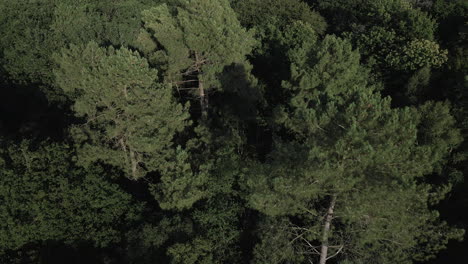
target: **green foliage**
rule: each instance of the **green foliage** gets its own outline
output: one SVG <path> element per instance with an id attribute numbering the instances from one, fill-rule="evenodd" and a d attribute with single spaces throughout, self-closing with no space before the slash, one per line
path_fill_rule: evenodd
<path id="1" fill-rule="evenodd" d="M 293 22 L 298 21 L 308 24 L 313 28 L 316 33 L 323 34 L 326 28 L 326 23 L 323 17 L 318 12 L 314 11 L 304 2 L 300 0 L 245 0 L 247 1 L 231 0 L 233 8 L 239 15 L 239 19 L 242 25 L 249 28 L 254 28 L 259 31 L 263 31 L 267 28 L 272 26 L 283 29 Z"/>
<path id="2" fill-rule="evenodd" d="M 296 0 L 281 1 L 277 0 L 260 1 L 256 0 L 249 0 L 247 1 L 232 1 L 233 8 L 235 9 L 243 26 L 248 28 L 252 28 L 255 33 L 255 38 L 259 40 L 259 45 L 255 47 L 253 54 L 254 71 L 259 79 L 268 85 L 268 89 L 275 89 L 279 94 L 281 81 L 289 77 L 289 62 L 286 55 L 291 47 L 295 45 L 299 42 L 310 42 L 311 46 L 316 40 L 317 36 L 323 34 L 326 28 L 326 23 L 323 17 L 312 9 L 302 1 Z"/>
<path id="3" fill-rule="evenodd" d="M 355 227 L 361 231 L 343 239 L 350 241 L 351 248 L 345 249 L 343 253 L 350 262 L 357 260 L 363 263 L 370 261 L 377 261 L 381 263 L 411 263 L 411 259 L 422 261 L 432 258 L 434 253 L 438 251 L 446 245 L 448 239 L 459 239 L 463 233 L 462 230 L 449 228 L 445 222 L 440 222 L 437 213 L 428 209 L 427 199 L 432 194 L 428 186 L 421 185 L 403 186 L 397 184 L 393 184 L 387 187 L 380 186 L 368 187 L 360 193 L 351 193 L 349 197 L 345 197 L 346 204 L 343 213 L 339 215 L 347 225 Z"/>
<path id="4" fill-rule="evenodd" d="M 265 107 L 272 107 L 279 103 L 283 99 L 282 95 L 284 91 L 281 87 L 281 82 L 289 77 L 291 73 L 290 65 L 291 61 L 289 52 L 301 45 L 310 47 L 316 44 L 318 36 L 313 27 L 309 24 L 299 21 L 295 21 L 284 28 L 278 27 L 274 25 L 269 25 L 264 28 L 258 36 L 262 41 L 262 46 L 255 50 L 253 62 L 254 66 L 253 70 L 261 81 L 267 85 L 269 92 L 263 93 L 268 103 Z M 299 54 L 296 56 L 302 56 L 305 54 Z"/>
<path id="5" fill-rule="evenodd" d="M 67 50 L 63 50 L 62 54 L 55 57 L 59 67 L 55 72 L 58 84 L 74 102 L 73 109 L 77 116 L 83 118 L 86 123 L 75 126 L 71 131 L 76 143 L 81 145 L 81 151 L 80 158 L 83 164 L 99 161 L 121 168 L 129 178 L 136 179 L 145 176 L 146 172 L 158 169 L 164 172 L 170 168 L 167 163 L 174 154 L 174 150 L 172 140 L 177 132 L 181 132 L 188 123 L 184 107 L 174 102 L 172 98 L 171 91 L 166 85 L 156 83 L 157 72 L 149 67 L 145 59 L 140 57 L 137 53 L 124 48 L 118 50 L 101 48 L 96 43 L 92 42 L 84 47 L 72 46 Z"/>
<path id="6" fill-rule="evenodd" d="M 447 50 L 441 50 L 438 44 L 427 40 L 413 40 L 406 45 L 402 47 L 400 51 L 397 51 L 389 53 L 387 58 L 388 64 L 399 70 L 410 71 L 420 69 L 424 67 L 439 67 L 447 61 Z"/>
<path id="7" fill-rule="evenodd" d="M 54 40 L 60 43 L 58 47 L 65 47 L 69 44 L 85 44 L 92 40 L 100 44 L 109 44 L 117 46 L 122 45 L 132 45 L 138 37 L 141 18 L 140 14 L 143 9 L 148 7 L 150 1 L 144 0 L 126 0 L 112 1 L 106 0 L 102 1 L 86 0 L 81 1 L 59 1 L 54 9 L 53 18 L 53 22 L 51 26 Z"/>
<path id="8" fill-rule="evenodd" d="M 85 44 L 92 40 L 100 44 L 127 45 L 132 44 L 138 35 L 140 23 L 139 13 L 145 7 L 144 0 L 102 1 L 85 0 L 81 1 L 62 1 L 50 0 L 28 1 L 7 1 L 0 3 L 0 12 L 4 14 L 0 20 L 2 40 L 0 48 L 3 52 L 2 64 L 13 78 L 25 82 L 41 82 L 50 85 L 53 81 L 52 64 L 51 57 L 53 52 L 70 44 Z"/>
<path id="9" fill-rule="evenodd" d="M 50 47 L 54 44 L 49 37 L 51 33 L 50 26 L 52 22 L 52 16 L 54 8 L 54 0 L 24 1 L 19 1 L 7 0 L 0 3 L 0 35 L 0 61 L 5 71 L 16 80 L 22 82 L 42 82 L 49 83 L 52 79 L 49 57 L 51 53 Z"/>
<path id="10" fill-rule="evenodd" d="M 129 231 L 128 247 L 126 249 L 129 263 L 144 263 L 165 262 L 169 262 L 169 257 L 166 253 L 166 245 L 185 238 L 194 233 L 192 221 L 188 218 L 185 218 L 178 215 L 176 216 L 164 215 L 161 219 L 161 214 L 158 218 L 152 219 L 148 219 L 140 228 Z"/>
<path id="11" fill-rule="evenodd" d="M 329 35 L 317 48 L 300 48 L 290 53 L 293 59 L 291 81 L 283 83 L 285 88 L 292 92 L 288 104 L 278 107 L 275 113 L 276 136 L 273 150 L 264 164 L 254 164 L 251 180 L 246 183 L 251 189 L 250 205 L 268 215 L 292 215 L 304 220 L 301 226 L 309 236 L 302 243 L 302 247 L 320 242 L 322 221 L 316 221 L 317 217 L 323 214 L 323 204 L 330 195 L 337 195 L 338 202 L 335 209 L 338 223 L 330 238 L 337 248 L 342 247 L 342 257 L 366 262 L 366 258 L 375 259 L 377 254 L 383 263 L 397 261 L 401 263 L 414 257 L 407 253 L 415 247 L 429 249 L 424 256 L 430 256 L 431 247 L 419 242 L 418 238 L 439 229 L 438 224 L 428 206 L 429 200 L 428 195 L 413 188 L 420 177 L 434 171 L 451 148 L 460 143 L 459 133 L 454 127 L 455 123 L 449 112 L 449 105 L 428 103 L 419 109 L 391 109 L 389 98 L 381 98 L 373 86 L 366 84 L 366 70 L 359 65 L 359 54 L 352 50 L 350 43 Z M 378 209 L 375 198 L 370 194 L 383 195 L 387 190 L 397 197 L 412 201 L 411 206 L 419 206 L 410 215 L 402 202 L 394 202 L 395 211 L 386 211 L 388 205 L 382 205 L 382 212 Z M 361 218 L 370 215 L 388 220 L 375 230 L 370 226 L 345 222 L 348 216 L 355 213 Z M 457 232 L 449 231 L 440 231 L 442 235 L 436 247 L 445 245 L 449 238 L 458 237 Z M 387 236 L 395 235 L 398 226 L 406 228 L 397 242 Z M 358 208 L 366 203 L 375 211 L 360 214 Z M 397 189 L 416 198 L 404 198 Z M 381 196 L 386 204 L 391 194 Z M 363 245 L 354 244 L 355 237 L 360 237 L 356 240 Z M 390 253 L 387 258 L 382 247 Z M 309 54 L 305 58 L 295 54 Z M 354 198 L 360 201 L 353 206 Z M 296 254 L 305 251 L 296 249 Z M 390 228 L 389 223 L 397 225 Z"/>
<path id="12" fill-rule="evenodd" d="M 146 60 L 137 53 L 124 48 L 118 50 L 98 47 L 96 43 L 92 42 L 83 47 L 72 46 L 55 57 L 59 67 L 55 72 L 58 84 L 74 103 L 73 110 L 77 116 L 83 119 L 84 123 L 73 126 L 70 131 L 78 148 L 78 161 L 84 165 L 103 163 L 120 169 L 126 177 L 135 180 L 144 177 L 152 171 L 161 174 L 161 181 L 154 192 L 159 193 L 158 198 L 164 208 L 180 208 L 187 207 L 202 197 L 202 192 L 198 189 L 203 183 L 203 173 L 195 174 L 191 169 L 187 154 L 181 147 L 173 144 L 176 134 L 182 132 L 189 123 L 186 107 L 175 102 L 169 85 L 157 83 L 157 71 L 150 68 Z"/>
<path id="13" fill-rule="evenodd" d="M 190 240 L 184 243 L 177 243 L 173 245 L 168 249 L 168 253 L 171 257 L 173 263 L 241 263 L 239 249 L 240 245 L 239 240 L 240 235 L 239 224 L 239 217 L 242 209 L 236 201 L 227 197 L 218 196 L 208 200 L 202 207 L 197 209 L 192 213 L 191 217 L 194 221 L 196 232 Z"/>
<path id="14" fill-rule="evenodd" d="M 167 160 L 161 164 L 159 169 L 162 173 L 161 178 L 162 183 L 150 184 L 150 190 L 154 197 L 159 201 L 160 205 L 163 209 L 182 209 L 189 208 L 198 200 L 207 196 L 204 187 L 208 180 L 207 169 L 205 164 L 200 165 L 198 171 L 192 170 L 189 154 L 178 146 L 175 153 L 175 157 L 171 160 Z"/>
<path id="15" fill-rule="evenodd" d="M 165 71 L 166 80 L 174 85 L 188 74 L 203 73 L 198 75 L 198 81 L 205 83 L 207 90 L 221 88 L 216 77 L 222 72 L 225 67 L 235 63 L 242 63 L 250 52 L 254 43 L 251 33 L 242 28 L 227 0 L 186 0 L 182 1 L 175 1 L 174 5 L 163 4 L 144 11 L 143 15 L 144 29 L 140 35 L 141 49 L 149 56 L 152 63 L 162 66 Z M 150 43 L 149 38 L 154 38 L 155 44 Z"/>
<path id="16" fill-rule="evenodd" d="M 406 40 L 399 35 L 393 30 L 389 30 L 383 27 L 373 26 L 368 32 L 361 34 L 348 34 L 348 36 L 356 41 L 359 48 L 366 55 L 370 56 L 377 62 L 380 67 L 389 67 L 392 69 L 405 72 L 412 72 L 427 67 L 438 68 L 447 61 L 447 50 L 441 49 L 439 45 L 433 41 L 425 39 L 420 39 Z"/>
<path id="17" fill-rule="evenodd" d="M 370 1 L 366 0 L 339 1 L 319 0 L 318 4 L 319 10 L 328 15 L 332 22 L 331 27 L 333 31 L 350 40 L 361 53 L 363 62 L 371 67 L 373 78 L 383 80 L 383 93 L 391 96 L 395 105 L 399 106 L 419 103 L 430 98 L 430 93 L 421 94 L 418 98 L 407 98 L 412 92 L 406 88 L 411 88 L 409 82 L 416 81 L 413 77 L 425 68 L 437 69 L 447 61 L 447 51 L 439 45 L 436 35 L 438 27 L 437 21 L 428 12 L 428 7 L 421 8 L 419 1 L 397 0 Z M 427 83 L 422 89 L 429 91 L 431 84 Z"/>
<path id="18" fill-rule="evenodd" d="M 300 254 L 297 254 L 296 244 L 294 242 L 295 238 L 299 238 L 294 232 L 295 227 L 292 224 L 288 219 L 283 217 L 284 218 L 266 218 L 261 221 L 257 232 L 259 237 L 260 241 L 254 248 L 254 262 L 261 264 L 277 264 L 284 263 L 288 261 L 295 263 L 300 263 L 304 261 L 304 257 Z"/>
<path id="19" fill-rule="evenodd" d="M 395 30 L 398 35 L 407 39 L 425 39 L 432 40 L 436 26 L 435 21 L 428 16 L 427 13 L 416 7 L 414 7 L 406 0 L 384 0 L 380 1 L 362 0 L 355 0 L 351 1 L 343 0 L 334 1 L 330 0 L 319 0 L 318 5 L 319 9 L 326 13 L 330 13 L 336 19 L 329 21 L 335 29 L 342 31 L 348 31 L 350 27 L 363 26 L 365 27 L 382 26 L 386 28 Z"/>
<path id="20" fill-rule="evenodd" d="M 169 249 L 169 253 L 172 257 L 172 263 L 182 264 L 183 263 L 195 264 L 196 263 L 202 263 L 204 264 L 213 263 L 213 259 L 211 254 L 209 254 L 210 249 L 213 245 L 209 241 L 201 239 L 194 239 L 191 243 L 179 244 L 174 245 Z"/>
<path id="21" fill-rule="evenodd" d="M 117 185 L 106 180 L 103 171 L 97 168 L 84 169 L 73 165 L 70 159 L 70 149 L 65 146 L 55 144 L 43 145 L 33 149 L 29 143 L 25 142 L 19 145 L 12 144 L 2 150 L 1 157 L 0 198 L 2 202 L 0 206 L 0 253 L 10 250 L 17 250 L 26 245 L 34 244 L 39 245 L 49 239 L 71 244 L 80 241 L 90 241 L 98 247 L 106 247 L 113 243 L 120 242 L 124 229 L 139 220 L 141 205 L 132 201 L 131 196 L 126 193 Z"/>
<path id="22" fill-rule="evenodd" d="M 422 98 L 426 95 L 427 97 L 427 87 L 429 86 L 431 74 L 431 69 L 428 67 L 424 67 L 416 72 L 413 76 L 410 77 L 407 84 L 405 88 L 406 92 L 405 96 L 411 104 L 416 104 Z"/>

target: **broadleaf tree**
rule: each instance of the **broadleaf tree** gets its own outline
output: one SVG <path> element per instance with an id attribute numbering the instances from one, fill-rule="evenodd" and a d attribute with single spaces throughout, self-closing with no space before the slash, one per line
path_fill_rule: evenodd
<path id="1" fill-rule="evenodd" d="M 143 204 L 136 201 L 117 184 L 111 182 L 106 174 L 110 173 L 97 166 L 86 169 L 75 165 L 71 153 L 73 149 L 68 146 L 50 142 L 45 142 L 38 144 L 26 141 L 16 144 L 1 140 L 2 149 L 0 153 L 0 198 L 2 202 L 0 206 L 0 260 L 9 252 L 34 250 L 38 251 L 28 259 L 33 262 L 39 262 L 40 250 L 47 247 L 47 243 L 52 241 L 72 246 L 78 243 L 88 243 L 97 248 L 105 248 L 121 244 L 124 235 L 131 226 L 140 221 Z M 7 263 L 12 263 L 16 258 L 10 258 Z"/>

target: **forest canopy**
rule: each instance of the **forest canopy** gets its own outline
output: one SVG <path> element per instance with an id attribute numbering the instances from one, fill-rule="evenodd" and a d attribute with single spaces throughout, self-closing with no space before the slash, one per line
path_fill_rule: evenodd
<path id="1" fill-rule="evenodd" d="M 1 0 L 0 5 L 0 262 L 16 264 L 92 263 L 115 264 L 171 263 L 176 264 L 245 263 L 271 264 L 460 263 L 467 256 L 468 197 L 468 3 L 462 0 L 34 0 Z"/>

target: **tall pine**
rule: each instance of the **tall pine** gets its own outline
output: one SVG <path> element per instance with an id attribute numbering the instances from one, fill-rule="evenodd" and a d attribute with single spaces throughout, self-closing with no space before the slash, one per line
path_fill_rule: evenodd
<path id="1" fill-rule="evenodd" d="M 317 46 L 298 46 L 289 53 L 291 61 L 291 79 L 282 83 L 290 97 L 286 104 L 278 106 L 274 112 L 272 126 L 275 131 L 273 149 L 264 163 L 255 164 L 248 185 L 252 191 L 249 199 L 251 206 L 272 217 L 287 216 L 286 222 L 279 226 L 283 233 L 282 239 L 290 240 L 287 247 L 292 245 L 304 261 L 317 259 L 321 264 L 333 257 L 352 263 L 364 263 L 378 259 L 378 263 L 403 263 L 412 259 L 419 259 L 417 252 L 426 252 L 425 257 L 438 250 L 451 238 L 460 234 L 447 227 L 437 219 L 437 214 L 429 209 L 429 205 L 443 190 L 438 191 L 423 183 L 424 176 L 434 171 L 440 164 L 451 148 L 460 143 L 460 135 L 454 127 L 454 119 L 450 115 L 447 104 L 429 103 L 418 109 L 413 108 L 391 109 L 389 98 L 382 98 L 374 86 L 367 84 L 367 70 L 359 64 L 359 55 L 348 42 L 329 35 Z M 268 246 L 269 242 L 263 242 L 257 250 L 258 254 Z M 428 241 L 427 238 L 436 234 L 440 238 L 436 241 Z M 389 202 L 390 197 L 395 197 L 395 201 Z M 412 200 L 406 203 L 399 199 Z M 443 117 L 436 114 L 443 113 Z"/>
<path id="2" fill-rule="evenodd" d="M 78 161 L 85 166 L 92 164 L 103 164 L 120 170 L 124 176 L 136 180 L 153 173 L 153 181 L 159 182 L 157 195 L 162 207 L 170 206 L 185 207 L 199 199 L 202 194 L 197 188 L 201 183 L 199 175 L 191 170 L 186 151 L 175 142 L 177 134 L 182 132 L 189 125 L 187 107 L 175 102 L 171 87 L 158 81 L 157 71 L 150 68 L 148 62 L 137 53 L 128 49 L 101 48 L 94 41 L 84 46 L 72 46 L 54 57 L 58 67 L 55 72 L 57 83 L 73 103 L 72 109 L 79 120 L 77 124 L 71 127 L 70 133 L 78 148 Z M 177 205 L 165 205 L 174 201 Z"/>
<path id="3" fill-rule="evenodd" d="M 202 117 L 207 118 L 209 104 L 208 99 L 211 92 L 223 90 L 218 77 L 228 65 L 245 62 L 245 56 L 250 53 L 254 42 L 252 34 L 243 29 L 238 21 L 235 13 L 230 6 L 228 0 L 178 0 L 170 5 L 164 4 L 157 6 L 143 12 L 144 30 L 142 30 L 139 38 L 140 42 L 140 47 L 145 53 L 149 54 L 150 62 L 160 66 L 164 71 L 165 80 L 179 91 L 189 91 L 199 99 Z"/>

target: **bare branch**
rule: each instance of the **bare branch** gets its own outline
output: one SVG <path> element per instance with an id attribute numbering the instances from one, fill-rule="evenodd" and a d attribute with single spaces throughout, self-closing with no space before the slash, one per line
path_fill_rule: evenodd
<path id="1" fill-rule="evenodd" d="M 341 245 L 337 252 L 334 254 L 326 258 L 326 260 L 327 260 L 336 256 L 341 252 L 344 247 L 344 245 Z"/>
<path id="2" fill-rule="evenodd" d="M 193 80 L 178 81 L 174 83 L 179 84 L 180 84 L 192 82 L 198 82 L 198 80 L 196 79 L 191 79 Z"/>

